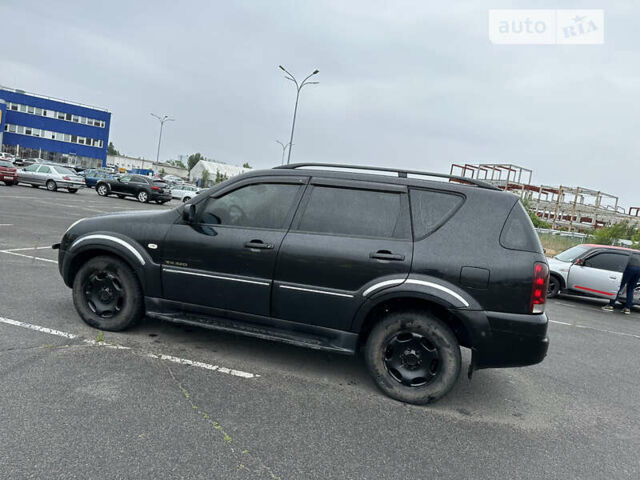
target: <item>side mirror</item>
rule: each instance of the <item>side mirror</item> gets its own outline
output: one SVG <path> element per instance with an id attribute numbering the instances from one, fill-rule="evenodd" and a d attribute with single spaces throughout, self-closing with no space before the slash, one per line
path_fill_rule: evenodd
<path id="1" fill-rule="evenodd" d="M 196 213 L 196 206 L 193 204 L 186 204 L 183 209 L 182 213 L 182 217 L 185 222 L 190 224 L 194 222 L 195 221 Z"/>

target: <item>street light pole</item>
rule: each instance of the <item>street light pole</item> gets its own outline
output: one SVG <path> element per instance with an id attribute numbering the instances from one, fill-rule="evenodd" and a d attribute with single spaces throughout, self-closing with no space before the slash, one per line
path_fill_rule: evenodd
<path id="1" fill-rule="evenodd" d="M 289 144 L 285 144 L 278 140 L 275 141 L 282 146 L 282 152 L 281 165 L 284 165 L 284 158 L 286 149 L 291 145 Z"/>
<path id="2" fill-rule="evenodd" d="M 297 91 L 292 123 L 291 136 L 290 135 L 289 150 L 287 164 L 290 164 L 292 146 L 298 105 L 300 92 L 305 85 L 317 84 L 320 82 L 308 82 L 309 78 L 320 72 L 316 69 L 301 82 L 299 83 L 296 78 L 281 65 L 278 67 L 287 74 L 285 77 L 286 78 L 294 83 Z"/>
<path id="3" fill-rule="evenodd" d="M 155 165 L 156 165 L 156 167 L 159 162 L 159 158 L 161 143 L 163 128 L 164 123 L 168 121 L 175 121 L 175 119 L 171 118 L 169 118 L 167 114 L 161 117 L 153 113 L 151 113 L 151 117 L 152 116 L 158 120 L 159 120 L 160 124 L 160 130 L 158 144 L 156 160 Z"/>

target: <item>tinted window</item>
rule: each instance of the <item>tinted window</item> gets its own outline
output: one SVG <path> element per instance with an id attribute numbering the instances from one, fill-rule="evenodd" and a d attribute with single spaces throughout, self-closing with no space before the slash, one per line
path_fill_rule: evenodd
<path id="1" fill-rule="evenodd" d="M 135 175 L 131 177 L 131 181 L 133 182 L 142 183 L 148 183 L 146 178 L 142 176 L 136 175 Z"/>
<path id="2" fill-rule="evenodd" d="M 406 196 L 398 193 L 383 192 L 342 188 L 323 187 L 315 186 L 311 192 L 308 203 L 297 228 L 300 231 L 359 236 L 394 238 L 409 238 L 409 226 Z"/>
<path id="3" fill-rule="evenodd" d="M 34 172 L 38 169 L 39 165 L 37 164 L 33 164 L 35 165 L 31 165 L 24 169 L 24 171 L 30 172 Z"/>
<path id="4" fill-rule="evenodd" d="M 457 195 L 425 190 L 412 189 L 410 192 L 412 214 L 414 233 L 414 237 L 418 238 L 423 237 L 430 233 L 436 228 L 463 202 L 463 198 Z"/>
<path id="5" fill-rule="evenodd" d="M 585 260 L 584 266 L 588 267 L 611 271 L 616 271 L 620 272 L 624 271 L 628 261 L 628 256 L 623 254 L 609 253 L 599 253 Z"/>
<path id="6" fill-rule="evenodd" d="M 121 178 L 120 176 L 120 181 L 123 182 L 127 182 L 131 181 L 132 176 L 122 176 Z"/>
<path id="7" fill-rule="evenodd" d="M 280 229 L 285 227 L 285 222 L 293 206 L 300 186 L 292 184 L 259 184 L 242 187 L 216 199 L 209 199 L 200 217 L 200 223 L 260 228 L 267 228 Z"/>
<path id="8" fill-rule="evenodd" d="M 538 236 L 534 228 L 531 220 L 520 201 L 517 201 L 513 207 L 505 223 L 500 236 L 500 242 L 503 247 L 516 250 L 531 251 L 529 252 L 544 253 Z"/>
<path id="9" fill-rule="evenodd" d="M 39 170 L 37 171 L 40 173 L 49 173 L 51 172 L 51 168 L 47 166 L 41 166 Z"/>

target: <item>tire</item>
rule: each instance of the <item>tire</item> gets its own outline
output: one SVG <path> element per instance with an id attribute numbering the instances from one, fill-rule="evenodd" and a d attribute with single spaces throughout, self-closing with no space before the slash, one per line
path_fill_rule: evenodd
<path id="1" fill-rule="evenodd" d="M 100 184 L 96 186 L 96 192 L 101 196 L 107 196 L 108 194 L 108 188 L 106 184 Z"/>
<path id="2" fill-rule="evenodd" d="M 191 200 L 191 198 L 187 196 L 183 198 L 183 202 L 185 203 Z"/>
<path id="3" fill-rule="evenodd" d="M 57 191 L 57 186 L 56 182 L 52 180 L 48 180 L 46 183 L 46 186 L 47 190 L 52 191 Z"/>
<path id="4" fill-rule="evenodd" d="M 559 278 L 555 275 L 551 275 L 549 278 L 549 283 L 547 293 L 547 298 L 554 298 L 558 296 L 560 292 L 561 288 L 561 282 Z"/>
<path id="5" fill-rule="evenodd" d="M 91 259 L 82 266 L 76 275 L 73 282 L 73 299 L 76 310 L 84 322 L 93 327 L 108 331 L 119 331 L 129 328 L 138 322 L 144 316 L 143 294 L 139 282 L 131 268 L 124 262 L 116 257 L 106 256 L 99 256 Z"/>
<path id="6" fill-rule="evenodd" d="M 141 203 L 148 203 L 149 199 L 149 196 L 147 192 L 143 190 L 142 190 L 138 192 L 137 197 L 138 201 Z"/>
<path id="7" fill-rule="evenodd" d="M 451 329 L 439 319 L 428 312 L 408 310 L 389 314 L 375 325 L 368 338 L 365 351 L 365 359 L 369 372 L 377 386 L 388 396 L 402 402 L 421 405 L 428 404 L 441 398 L 449 392 L 456 382 L 461 368 L 461 356 L 459 344 Z"/>
<path id="8" fill-rule="evenodd" d="M 2 182 L 7 186 L 12 186 L 15 184 L 12 182 Z"/>
<path id="9" fill-rule="evenodd" d="M 69 188 L 68 191 L 69 193 L 74 194 L 79 190 L 73 188 Z"/>

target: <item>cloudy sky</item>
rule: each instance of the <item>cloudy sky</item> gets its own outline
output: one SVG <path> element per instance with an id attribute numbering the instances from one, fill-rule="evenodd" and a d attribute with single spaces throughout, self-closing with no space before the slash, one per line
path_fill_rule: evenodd
<path id="1" fill-rule="evenodd" d="M 637 26 L 640 4 L 633 1 L 459 1 L 270 1 L 114 0 L 108 2 L 0 0 L 2 25 L 1 85 L 105 107 L 112 112 L 111 139 L 122 153 L 154 158 L 159 126 L 149 113 L 168 114 L 177 119 L 166 127 L 161 158 L 196 152 L 229 163 L 268 167 L 280 163 L 281 149 L 275 140 L 288 141 L 296 90 L 277 67 L 281 63 L 300 78 L 318 67 L 320 84 L 306 87 L 302 93 L 292 160 L 371 164 L 447 172 L 452 162 L 517 164 L 534 170 L 533 183 L 580 185 L 621 195 L 623 206 L 640 205 L 640 31 Z M 573 46 L 545 45 L 527 46 L 493 45 L 488 38 L 488 8 L 602 8 L 605 12 L 605 45 Z"/>

